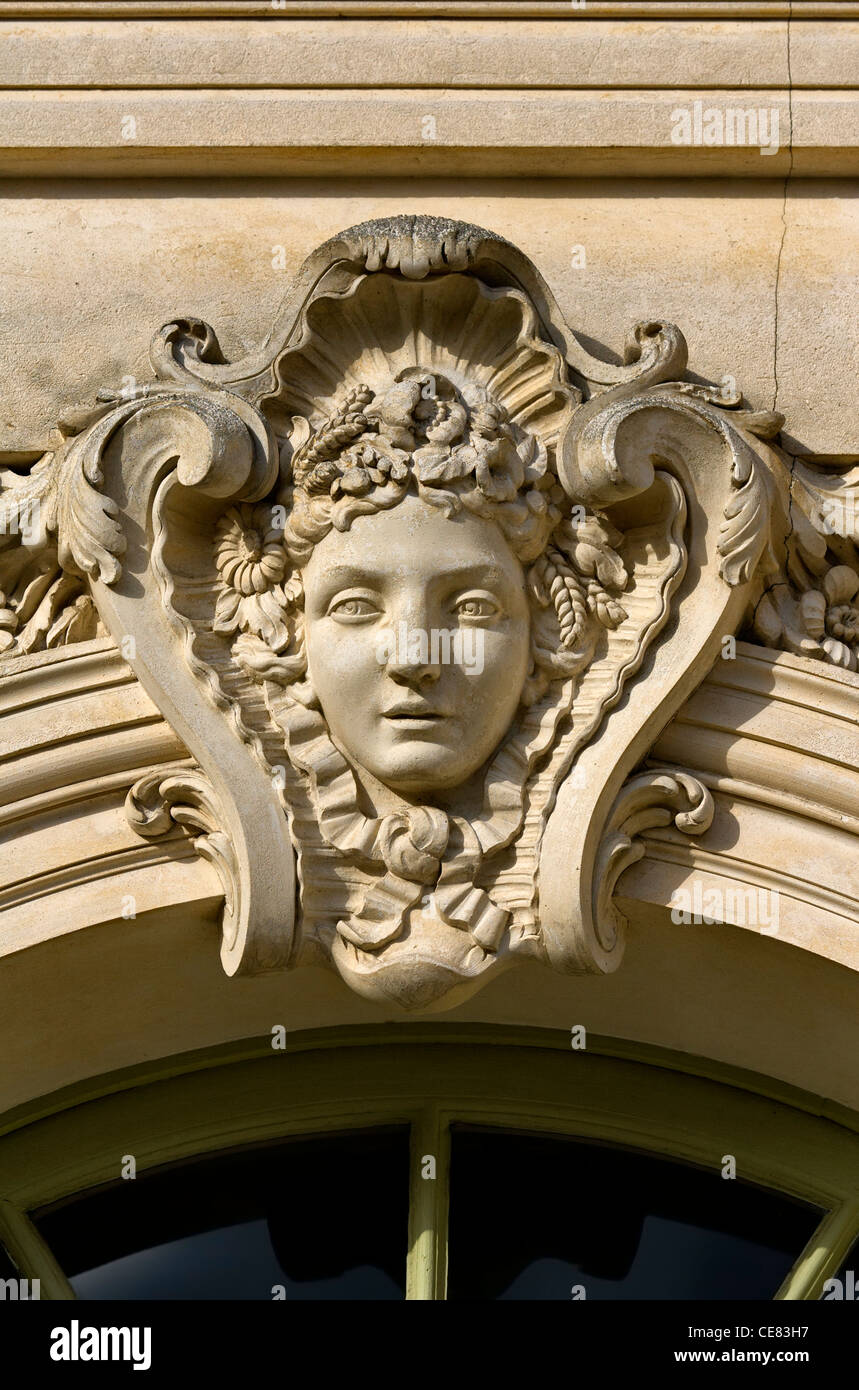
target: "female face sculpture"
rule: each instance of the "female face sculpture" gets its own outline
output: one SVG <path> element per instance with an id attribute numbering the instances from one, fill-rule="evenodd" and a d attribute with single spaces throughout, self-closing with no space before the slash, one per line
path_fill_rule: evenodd
<path id="1" fill-rule="evenodd" d="M 604 364 L 589 375 L 586 352 L 556 316 L 549 293 L 515 250 L 475 228 L 407 217 L 345 232 L 309 261 L 298 315 L 285 305 L 267 348 L 235 369 L 222 362 L 212 331 L 192 319 L 169 324 L 152 350 L 162 389 L 108 411 L 83 451 L 76 440 L 58 457 L 74 503 L 95 528 L 74 564 L 117 567 L 121 528 L 95 486 L 98 459 L 138 412 L 154 426 L 139 507 L 152 505 L 152 571 L 193 675 L 231 724 L 225 766 L 240 768 L 254 824 L 236 824 L 243 797 L 224 794 L 219 726 L 200 757 L 214 784 L 203 787 L 194 769 L 129 799 L 131 822 L 159 835 L 174 796 L 186 790 L 228 894 L 224 934 L 225 964 L 328 963 L 367 997 L 422 1007 L 467 986 L 517 953 L 604 969 L 615 938 L 593 926 L 588 881 L 608 883 L 604 867 L 553 871 L 546 832 L 575 762 L 667 619 L 686 564 L 683 478 L 655 470 L 626 421 L 654 401 L 631 397 L 632 380 L 671 386 L 664 374 L 684 347 L 673 330 L 646 328 L 640 365 L 609 372 L 621 388 L 585 395 L 570 379 L 576 369 L 593 388 L 606 383 Z M 171 447 L 175 407 L 186 407 L 178 470 L 160 487 L 162 426 Z M 174 398 L 178 380 L 211 386 L 201 399 Z M 576 806 L 576 833 L 588 834 L 599 809 Z M 613 507 L 633 489 L 648 492 L 645 508 Z M 251 891 L 258 827 L 263 891 Z M 626 534 L 584 503 L 605 501 Z M 113 625 L 131 596 L 119 592 L 111 606 Z M 733 534 L 746 544 L 743 500 Z M 567 883 L 580 917 L 568 922 Z M 539 895 L 549 881 L 545 932 Z"/>
<path id="2" fill-rule="evenodd" d="M 429 998 L 449 990 L 451 976 L 471 979 L 503 945 L 512 917 L 478 881 L 482 866 L 517 840 L 525 821 L 527 783 L 538 760 L 550 752 L 581 673 L 593 655 L 600 627 L 616 625 L 625 615 L 616 598 L 628 579 L 605 522 L 579 508 L 576 516 L 550 465 L 547 448 L 483 390 L 413 369 L 381 389 L 354 387 L 321 425 L 297 443 L 277 501 L 229 508 L 218 524 L 215 557 L 221 588 L 213 625 L 215 632 L 234 636 L 233 656 L 249 677 L 263 686 L 268 713 L 285 738 L 294 833 L 304 857 L 303 908 L 340 971 L 358 986 L 366 973 L 384 969 L 395 987 Z M 534 935 L 527 913 L 516 929 L 525 941 Z M 423 957 L 433 963 L 429 982 L 418 978 Z"/>
<path id="3" fill-rule="evenodd" d="M 349 391 L 337 409 L 295 449 L 280 506 L 230 508 L 219 525 L 215 556 L 223 586 L 214 631 L 241 633 L 234 652 L 249 674 L 288 691 L 292 700 L 321 711 L 328 736 L 360 776 L 362 770 L 405 800 L 429 803 L 467 782 L 498 750 L 519 709 L 540 700 L 551 684 L 581 671 L 593 651 L 595 613 L 612 625 L 624 613 L 607 589 L 621 590 L 627 577 L 603 522 L 592 516 L 576 521 L 548 461 L 546 448 L 484 392 L 413 368 L 378 392 L 361 385 Z"/>
<path id="4" fill-rule="evenodd" d="M 333 531 L 317 544 L 303 574 L 308 675 L 335 741 L 350 759 L 405 796 L 419 796 L 449 790 L 467 780 L 493 753 L 515 716 L 529 667 L 530 621 L 523 568 L 495 522 L 463 511 L 453 518 L 410 492 L 395 509 L 357 517 L 346 534 Z"/>

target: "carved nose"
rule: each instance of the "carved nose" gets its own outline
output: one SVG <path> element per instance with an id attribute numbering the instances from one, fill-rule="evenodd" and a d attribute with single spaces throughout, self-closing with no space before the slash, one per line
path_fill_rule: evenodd
<path id="1" fill-rule="evenodd" d="M 434 649 L 431 632 L 428 628 L 399 622 L 394 630 L 394 640 L 391 644 L 387 664 L 387 672 L 397 683 L 414 684 L 431 684 L 439 678 L 441 671 L 439 648 Z"/>
<path id="2" fill-rule="evenodd" d="M 388 666 L 388 674 L 398 683 L 410 684 L 415 683 L 422 685 L 431 684 L 438 680 L 441 673 L 441 664 L 428 661 L 413 660 L 406 657 L 399 659 L 393 659 Z"/>

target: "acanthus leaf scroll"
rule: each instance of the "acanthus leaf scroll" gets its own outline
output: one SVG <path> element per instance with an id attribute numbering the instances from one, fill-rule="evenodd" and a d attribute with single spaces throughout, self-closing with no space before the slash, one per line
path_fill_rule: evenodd
<path id="1" fill-rule="evenodd" d="M 225 362 L 212 329 L 190 317 L 169 323 L 152 344 L 155 384 L 112 396 L 27 477 L 4 475 L 0 507 L 8 520 L 40 498 L 42 529 L 0 547 L 0 629 L 11 652 L 107 632 L 136 637 L 132 665 L 198 766 L 155 770 L 129 794 L 130 823 L 150 837 L 188 825 L 223 877 L 226 903 L 222 957 L 229 974 L 325 961 L 365 997 L 411 1010 L 449 1007 L 522 956 L 568 971 L 611 971 L 620 963 L 625 933 L 611 898 L 618 875 L 640 852 L 639 830 L 671 820 L 682 832 L 702 834 L 713 811 L 707 793 L 682 769 L 652 777 L 634 772 L 660 730 L 707 671 L 723 637 L 753 620 L 776 640 L 804 623 L 820 654 L 846 665 L 859 635 L 847 611 L 859 586 L 852 554 L 827 571 L 811 520 L 796 539 L 789 467 L 775 442 L 781 417 L 744 409 L 736 391 L 686 381 L 686 342 L 672 324 L 639 324 L 619 366 L 592 357 L 566 325 L 548 288 L 522 252 L 488 231 L 444 219 L 404 216 L 353 227 L 315 251 L 306 264 L 263 349 L 238 363 Z M 791 598 L 800 564 L 803 596 Z"/>

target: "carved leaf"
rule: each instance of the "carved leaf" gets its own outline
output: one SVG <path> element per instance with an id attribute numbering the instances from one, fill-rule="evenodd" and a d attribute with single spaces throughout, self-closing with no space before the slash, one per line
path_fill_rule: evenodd
<path id="1" fill-rule="evenodd" d="M 727 504 L 719 535 L 718 551 L 722 558 L 721 573 L 728 583 L 735 586 L 748 580 L 754 572 L 766 543 L 770 524 L 770 496 L 765 469 L 749 450 L 744 450 L 739 456 L 733 475 L 737 490 Z"/>
<path id="2" fill-rule="evenodd" d="M 103 480 L 101 465 L 104 450 L 118 426 L 139 408 L 138 402 L 130 402 L 110 411 L 68 445 L 60 466 L 58 527 L 60 540 L 60 560 L 64 566 L 111 584 L 115 583 L 121 571 L 119 556 L 124 554 L 126 543 L 120 522 L 118 504 L 100 491 Z"/>

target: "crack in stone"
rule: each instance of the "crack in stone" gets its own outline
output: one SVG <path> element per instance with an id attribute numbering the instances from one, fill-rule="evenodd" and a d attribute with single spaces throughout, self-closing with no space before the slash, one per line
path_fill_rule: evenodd
<path id="1" fill-rule="evenodd" d="M 774 388 L 772 409 L 776 411 L 779 392 L 778 359 L 779 335 L 779 303 L 781 266 L 787 231 L 787 219 L 786 215 L 789 185 L 793 170 L 793 94 L 791 60 L 791 21 L 793 13 L 793 0 L 790 0 L 786 28 L 786 52 L 788 87 L 788 166 L 784 180 L 781 215 L 782 228 L 777 257 L 774 296 L 774 353 L 773 366 Z M 795 528 L 794 515 L 794 486 L 797 457 L 789 453 L 790 463 L 790 473 L 788 487 L 787 529 L 784 538 L 784 576 L 778 575 L 764 586 L 742 630 L 753 630 L 759 607 L 764 598 L 778 587 L 789 583 L 790 540 Z"/>
<path id="2" fill-rule="evenodd" d="M 774 379 L 773 410 L 777 408 L 779 389 L 778 362 L 779 334 L 779 305 L 781 266 L 787 231 L 787 220 L 786 215 L 789 185 L 793 171 L 794 154 L 793 149 L 793 96 L 791 58 L 791 22 L 793 10 L 793 0 L 790 0 L 786 29 L 786 52 L 788 87 L 788 166 L 783 185 L 781 217 L 782 226 L 777 258 L 774 297 L 774 360 L 773 373 Z"/>

